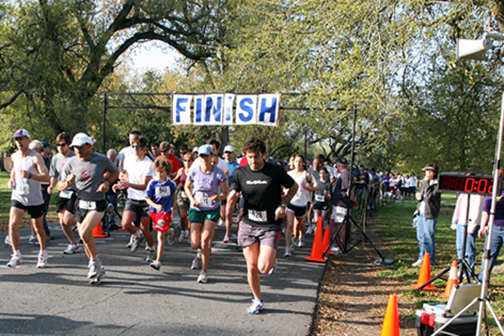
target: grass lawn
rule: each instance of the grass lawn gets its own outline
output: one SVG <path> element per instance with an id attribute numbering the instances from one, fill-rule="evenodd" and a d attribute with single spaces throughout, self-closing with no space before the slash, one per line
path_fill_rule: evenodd
<path id="1" fill-rule="evenodd" d="M 381 247 L 383 255 L 394 258 L 396 262 L 379 273 L 381 277 L 392 279 L 404 286 L 416 283 L 418 279 L 419 269 L 411 267 L 412 263 L 417 260 L 418 248 L 416 237 L 416 231 L 410 224 L 412 215 L 415 210 L 417 201 L 406 200 L 401 203 L 393 203 L 381 208 L 375 215 L 376 221 L 374 228 L 374 234 L 382 243 Z M 456 232 L 450 229 L 451 220 L 456 200 L 456 194 L 443 194 L 441 211 L 436 228 L 436 265 L 431 268 L 432 278 L 451 264 L 452 260 L 457 259 L 456 248 Z M 445 280 L 438 279 L 433 284 L 440 288 L 438 292 L 426 291 L 418 291 L 411 287 L 398 295 L 399 306 L 403 305 L 408 307 L 406 320 L 414 322 L 415 316 L 415 311 L 422 308 L 423 303 L 432 302 L 447 302 L 440 295 L 446 284 Z M 491 288 L 492 306 L 501 320 L 504 315 L 504 274 L 491 274 Z M 479 274 L 482 254 L 478 252 L 476 262 L 476 273 Z M 484 239 L 477 239 L 476 251 L 481 251 L 484 247 Z M 504 259 L 503 251 L 496 265 L 501 265 Z M 493 319 L 489 322 L 493 325 Z"/>

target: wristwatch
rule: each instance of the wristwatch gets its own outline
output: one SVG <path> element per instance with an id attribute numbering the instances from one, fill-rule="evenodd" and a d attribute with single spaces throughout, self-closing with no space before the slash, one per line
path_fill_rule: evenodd
<path id="1" fill-rule="evenodd" d="M 285 210 L 287 206 L 285 203 L 281 203 L 281 205 L 280 206 L 284 208 Z"/>
<path id="2" fill-rule="evenodd" d="M 33 175 L 31 174 L 33 173 L 29 172 L 28 179 L 31 179 Z"/>

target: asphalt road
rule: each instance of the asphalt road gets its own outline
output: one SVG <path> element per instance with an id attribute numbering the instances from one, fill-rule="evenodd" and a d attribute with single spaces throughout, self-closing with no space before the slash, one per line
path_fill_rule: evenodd
<path id="1" fill-rule="evenodd" d="M 306 262 L 304 258 L 310 254 L 311 240 L 306 241 L 308 246 L 297 250 L 291 258 L 283 259 L 284 240 L 278 245 L 279 266 L 273 275 L 261 276 L 263 297 L 266 307 L 258 316 L 246 313 L 252 297 L 246 278 L 246 267 L 243 255 L 234 248 L 234 244 L 225 245 L 221 243 L 224 233 L 224 227 L 217 227 L 212 255 L 208 272 L 209 280 L 207 284 L 195 283 L 200 271 L 189 269 L 195 253 L 187 243 L 179 243 L 177 238 L 174 245 L 165 247 L 161 271 L 153 270 L 144 260 L 146 253 L 142 248 L 136 254 L 125 248 L 130 236 L 123 231 L 112 231 L 110 238 L 96 238 L 99 254 L 107 272 L 106 277 L 99 286 L 89 285 L 86 277 L 88 260 L 83 251 L 73 255 L 66 255 L 62 253 L 68 243 L 57 223 L 50 226 L 55 239 L 47 243 L 50 259 L 46 269 L 35 269 L 38 246 L 28 244 L 29 229 L 21 229 L 21 250 L 24 262 L 14 270 L 5 266 L 11 255 L 10 246 L 0 248 L 0 334 L 7 335 L 201 335 L 308 335 L 316 302 L 318 286 L 326 264 Z M 0 234 L 3 243 L 5 232 Z"/>

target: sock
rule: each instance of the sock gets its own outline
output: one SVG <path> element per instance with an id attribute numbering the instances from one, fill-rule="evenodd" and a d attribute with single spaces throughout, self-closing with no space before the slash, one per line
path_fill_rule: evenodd
<path id="1" fill-rule="evenodd" d="M 140 237 L 140 230 L 137 230 L 133 235 L 138 238 Z"/>
<path id="2" fill-rule="evenodd" d="M 21 255 L 20 250 L 17 250 L 13 253 L 16 255 L 20 256 Z"/>

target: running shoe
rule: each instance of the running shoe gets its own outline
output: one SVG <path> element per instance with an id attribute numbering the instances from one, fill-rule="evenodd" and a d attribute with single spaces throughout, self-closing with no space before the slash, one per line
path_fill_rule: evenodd
<path id="1" fill-rule="evenodd" d="M 208 279 L 207 273 L 205 271 L 201 271 L 199 277 L 198 275 L 197 283 L 207 283 Z"/>
<path id="2" fill-rule="evenodd" d="M 178 239 L 178 240 L 181 244 L 184 240 L 186 236 L 185 235 L 184 231 L 181 231 L 180 235 Z"/>
<path id="3" fill-rule="evenodd" d="M 337 246 L 333 246 L 331 249 L 331 250 L 333 254 L 333 255 L 338 256 L 343 255 L 343 253 L 339 247 Z"/>
<path id="4" fill-rule="evenodd" d="M 285 249 L 284 258 L 286 257 L 290 257 L 291 256 L 291 252 L 290 248 L 286 247 Z"/>
<path id="5" fill-rule="evenodd" d="M 419 259 L 411 265 L 413 266 L 411 267 L 421 267 L 421 266 L 423 262 L 424 261 Z"/>
<path id="6" fill-rule="evenodd" d="M 86 276 L 90 279 L 97 277 L 97 275 L 101 272 L 102 266 L 101 260 L 97 257 L 93 259 L 90 259 L 88 266 L 89 268 L 88 276 Z"/>
<path id="7" fill-rule="evenodd" d="M 131 235 L 130 239 L 127 245 L 127 248 L 131 248 L 133 246 L 134 240 L 134 235 Z"/>
<path id="8" fill-rule="evenodd" d="M 152 267 L 154 269 L 159 271 L 161 267 L 161 265 L 160 261 L 156 260 L 154 260 L 151 264 L 150 262 L 150 267 Z"/>
<path id="9" fill-rule="evenodd" d="M 225 223 L 224 219 L 220 218 L 222 219 L 219 219 L 217 226 L 224 226 L 225 224 Z"/>
<path id="10" fill-rule="evenodd" d="M 33 235 L 34 236 L 30 236 L 29 239 L 29 244 L 35 244 L 37 241 L 37 237 Z"/>
<path id="11" fill-rule="evenodd" d="M 48 258 L 48 252 L 46 251 L 42 251 L 44 252 L 39 253 L 38 257 L 38 261 L 36 267 L 37 268 L 44 268 L 47 266 Z"/>
<path id="12" fill-rule="evenodd" d="M 12 254 L 11 257 L 10 261 L 5 265 L 8 267 L 15 267 L 21 264 L 22 260 L 21 254 Z"/>
<path id="13" fill-rule="evenodd" d="M 228 236 L 224 236 L 223 243 L 229 243 L 230 242 L 230 238 Z"/>
<path id="14" fill-rule="evenodd" d="M 192 262 L 191 269 L 200 269 L 201 267 L 201 261 L 197 256 Z"/>
<path id="15" fill-rule="evenodd" d="M 310 235 L 314 234 L 313 233 L 313 230 L 311 224 L 306 231 L 305 234 Z"/>
<path id="16" fill-rule="evenodd" d="M 145 261 L 149 263 L 153 262 L 153 261 L 156 257 L 156 250 L 154 248 L 150 248 L 148 249 L 147 250 L 147 255 L 145 259 Z"/>
<path id="17" fill-rule="evenodd" d="M 253 314 L 259 314 L 261 310 L 265 309 L 264 308 L 264 304 L 262 300 L 260 299 L 253 299 L 252 302 L 253 302 L 252 305 L 248 307 L 248 313 Z"/>
<path id="18" fill-rule="evenodd" d="M 8 235 L 7 235 L 4 240 L 4 244 L 7 246 L 8 244 L 10 247 L 11 243 L 10 236 Z"/>
<path id="19" fill-rule="evenodd" d="M 133 236 L 133 243 L 131 247 L 131 251 L 134 252 L 138 251 L 142 242 L 146 239 L 145 238 L 142 231 L 139 228 L 138 233 L 139 231 L 139 237 L 135 236 Z"/>
<path id="20" fill-rule="evenodd" d="M 105 270 L 103 266 L 100 266 L 100 268 L 96 275 L 89 280 L 89 284 L 93 285 L 97 285 L 101 283 L 102 279 L 104 278 L 106 274 Z"/>
<path id="21" fill-rule="evenodd" d="M 169 233 L 167 239 L 168 245 L 173 245 L 174 243 L 174 239 L 175 239 L 173 230 L 167 230 L 172 233 L 170 235 Z"/>
<path id="22" fill-rule="evenodd" d="M 65 250 L 62 252 L 65 254 L 73 254 L 79 251 L 80 250 L 80 246 L 77 242 L 77 244 L 69 244 Z"/>
<path id="23" fill-rule="evenodd" d="M 274 267 L 268 272 L 268 275 L 270 275 L 274 274 L 278 265 L 278 261 L 276 258 L 275 263 Z"/>
<path id="24" fill-rule="evenodd" d="M 301 238 L 303 237 L 299 238 L 297 245 L 297 247 L 298 247 L 300 248 L 305 246 L 305 244 L 303 238 Z"/>
<path id="25" fill-rule="evenodd" d="M 185 233 L 185 238 L 186 238 L 189 245 L 191 245 L 190 233 L 189 230 L 186 230 Z"/>

